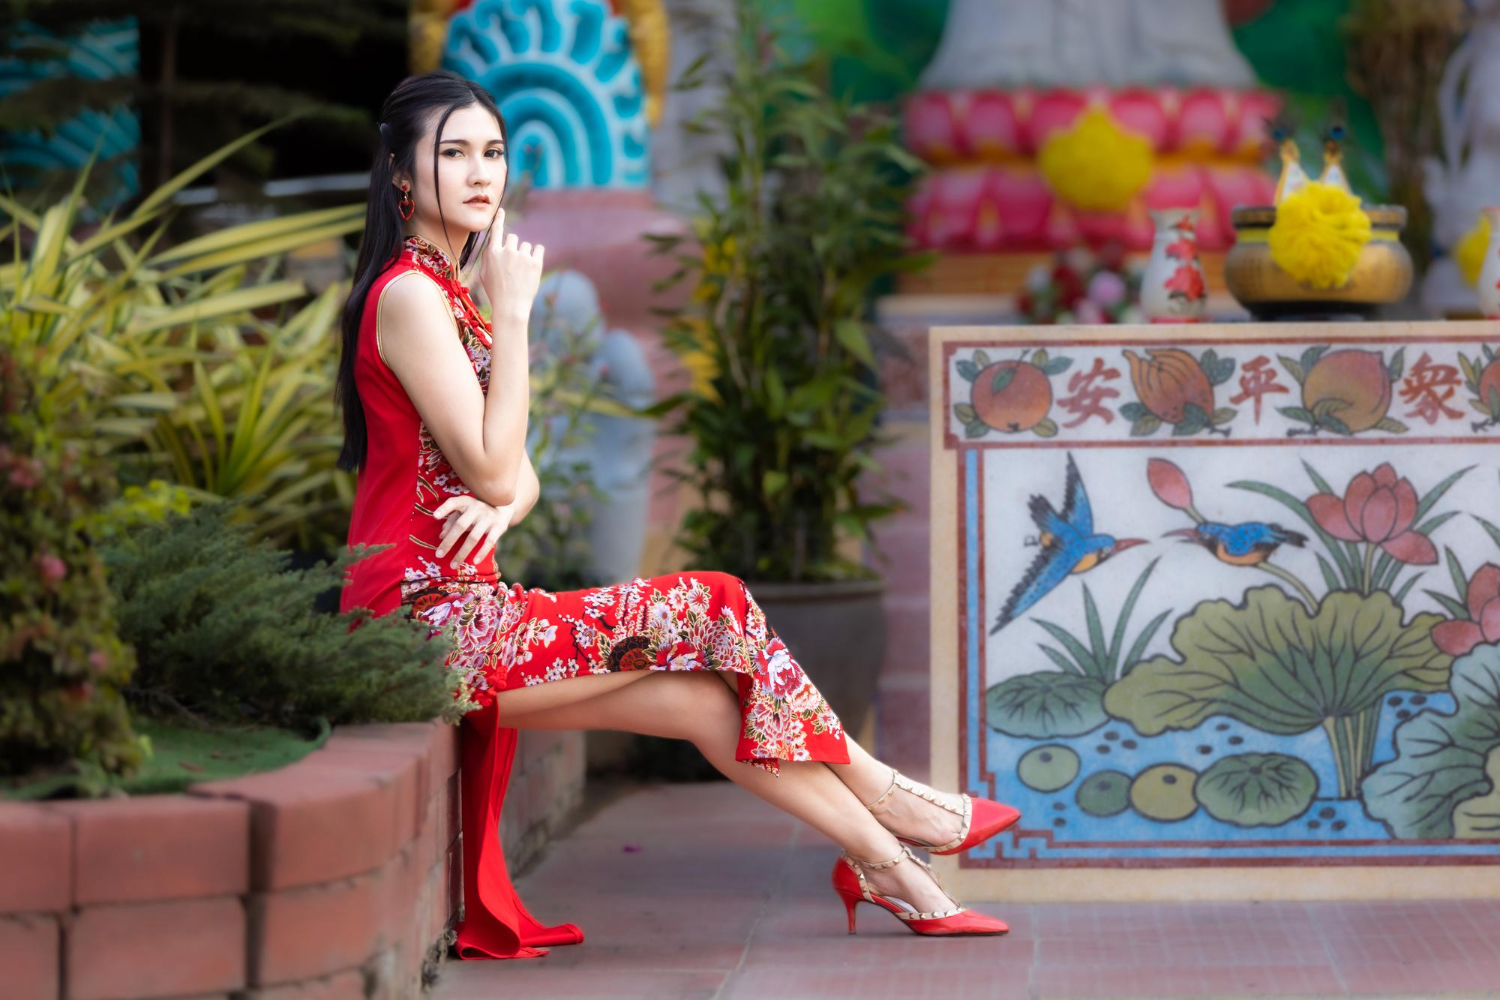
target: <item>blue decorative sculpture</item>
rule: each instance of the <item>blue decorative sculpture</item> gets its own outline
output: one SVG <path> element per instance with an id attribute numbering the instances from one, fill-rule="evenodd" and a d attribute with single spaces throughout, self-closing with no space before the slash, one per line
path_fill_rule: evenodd
<path id="1" fill-rule="evenodd" d="M 9 54 L 0 55 L 0 98 L 26 89 L 39 80 L 61 78 L 100 80 L 137 74 L 139 63 L 139 27 L 134 17 L 95 23 L 87 30 L 73 37 L 63 37 L 30 22 L 22 22 L 6 47 L 11 53 L 28 43 L 43 41 L 66 48 L 66 54 L 54 60 L 31 62 Z M 17 188 L 25 185 L 25 174 L 83 167 L 98 144 L 101 162 L 123 157 L 139 147 L 141 138 L 138 116 L 123 104 L 106 111 L 84 110 L 55 127 L 50 137 L 38 129 L 9 131 L 0 136 L 0 165 Z M 98 209 L 106 210 L 134 196 L 139 190 L 138 166 L 131 158 L 114 164 L 115 186 L 109 195 L 99 200 Z"/>
<path id="2" fill-rule="evenodd" d="M 495 96 L 504 115 L 513 149 L 512 170 L 529 176 L 537 188 L 645 188 L 649 181 L 649 131 L 641 72 L 631 48 L 626 19 L 614 15 L 603 0 L 478 0 L 452 17 L 443 51 L 443 66 L 485 86 Z"/>

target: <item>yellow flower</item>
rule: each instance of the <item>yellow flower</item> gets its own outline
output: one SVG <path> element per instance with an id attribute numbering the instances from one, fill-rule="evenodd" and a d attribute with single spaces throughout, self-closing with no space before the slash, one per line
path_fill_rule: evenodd
<path id="1" fill-rule="evenodd" d="M 705 273 L 715 275 L 724 275 L 729 273 L 734 259 L 735 245 L 735 240 L 733 236 L 728 236 L 717 246 L 710 243 L 704 247 L 703 258 L 703 268 Z"/>
<path id="2" fill-rule="evenodd" d="M 1314 288 L 1335 288 L 1347 283 L 1363 248 L 1371 236 L 1371 223 L 1358 198 L 1339 187 L 1321 182 L 1311 182 L 1277 205 L 1275 221 L 1268 232 L 1268 244 L 1273 261 L 1296 280 Z"/>
<path id="3" fill-rule="evenodd" d="M 1454 255 L 1456 263 L 1465 281 L 1471 285 L 1477 285 L 1479 274 L 1482 267 L 1484 255 L 1491 236 L 1491 225 L 1486 215 L 1480 214 L 1475 224 L 1455 246 Z"/>
<path id="4" fill-rule="evenodd" d="M 1064 201 L 1086 211 L 1111 212 L 1123 210 L 1148 182 L 1153 168 L 1152 144 L 1145 137 L 1121 128 L 1105 109 L 1094 106 L 1084 111 L 1068 130 L 1054 133 L 1045 141 L 1039 155 L 1039 168 L 1052 189 Z"/>
<path id="5" fill-rule="evenodd" d="M 680 356 L 685 369 L 690 373 L 693 393 L 713 402 L 719 402 L 719 396 L 712 384 L 719 371 L 716 357 L 713 350 L 713 339 L 707 320 L 703 317 L 687 317 L 683 321 L 689 328 L 697 345 L 681 351 Z"/>

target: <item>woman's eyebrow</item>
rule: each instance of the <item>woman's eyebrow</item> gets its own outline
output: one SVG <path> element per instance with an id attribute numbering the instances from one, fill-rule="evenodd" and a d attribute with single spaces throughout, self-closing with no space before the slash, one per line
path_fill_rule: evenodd
<path id="1" fill-rule="evenodd" d="M 467 148 L 470 144 L 468 140 L 460 138 L 445 139 L 440 141 L 439 145 L 450 144 L 456 144 Z M 485 145 L 504 145 L 503 139 L 497 137 L 489 140 Z"/>

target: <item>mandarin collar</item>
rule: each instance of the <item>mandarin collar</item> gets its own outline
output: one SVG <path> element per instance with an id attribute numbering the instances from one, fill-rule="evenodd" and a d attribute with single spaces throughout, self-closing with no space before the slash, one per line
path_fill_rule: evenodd
<path id="1" fill-rule="evenodd" d="M 434 272 L 451 281 L 457 280 L 456 268 L 446 253 L 440 248 L 419 234 L 412 234 L 406 238 L 405 243 L 413 252 L 418 259 Z"/>

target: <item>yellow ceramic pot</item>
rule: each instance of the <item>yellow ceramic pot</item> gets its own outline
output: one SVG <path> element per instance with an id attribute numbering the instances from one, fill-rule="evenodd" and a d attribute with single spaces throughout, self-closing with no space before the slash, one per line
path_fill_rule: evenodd
<path id="1" fill-rule="evenodd" d="M 1277 213 L 1273 205 L 1234 208 L 1231 216 L 1237 239 L 1224 260 L 1226 286 L 1235 299 L 1259 319 L 1342 314 L 1372 315 L 1380 306 L 1401 301 L 1410 289 L 1414 269 L 1409 253 L 1398 239 L 1407 217 L 1403 206 L 1369 206 L 1364 209 L 1371 219 L 1372 237 L 1362 250 L 1349 279 L 1343 286 L 1329 289 L 1317 288 L 1299 282 L 1273 261 L 1266 237 Z"/>

